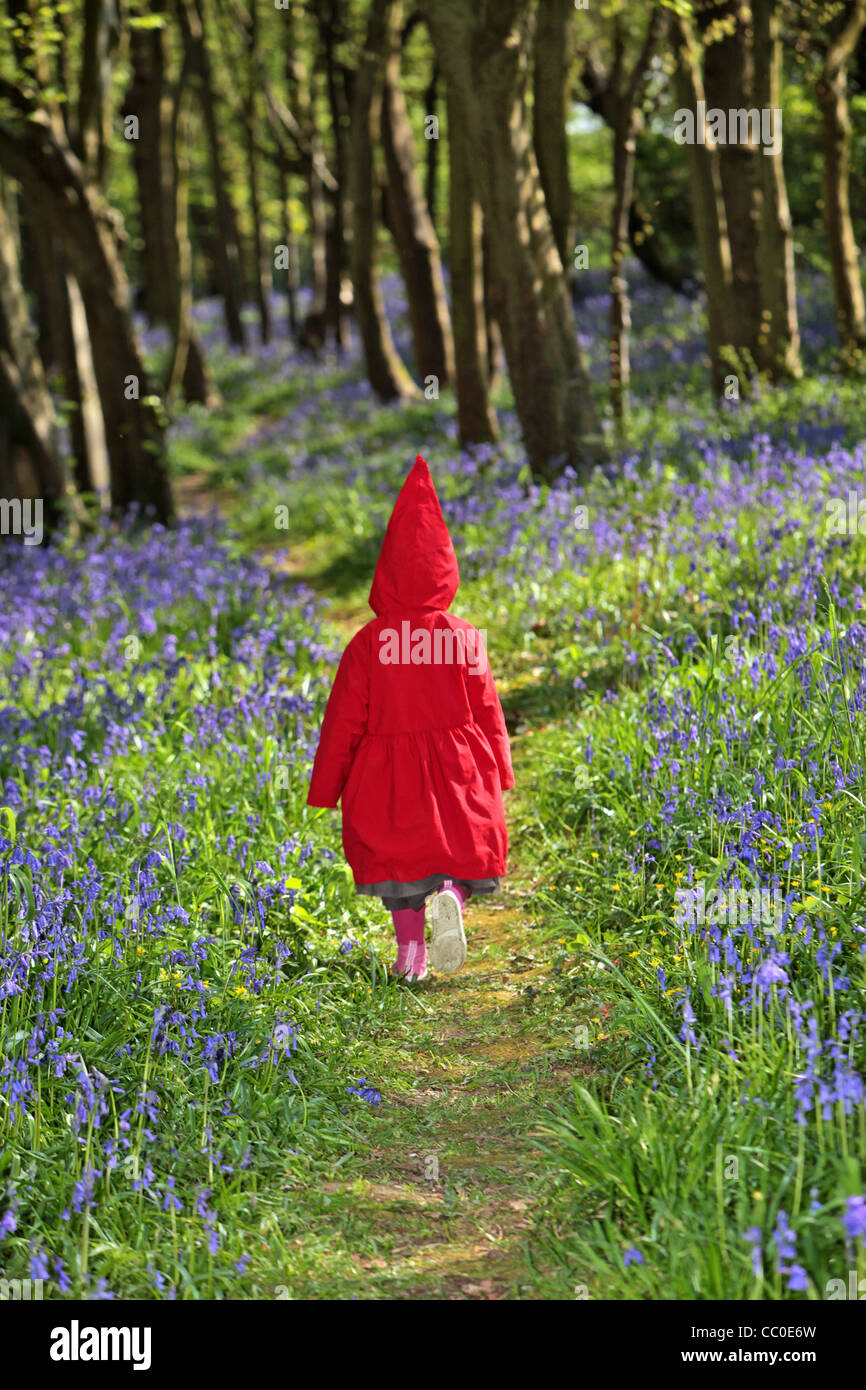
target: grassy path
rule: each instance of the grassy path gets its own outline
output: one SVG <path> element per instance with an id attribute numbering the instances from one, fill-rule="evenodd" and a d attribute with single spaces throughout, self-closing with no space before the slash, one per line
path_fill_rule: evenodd
<path id="1" fill-rule="evenodd" d="M 527 1243 L 538 1200 L 533 1128 L 544 1105 L 567 1090 L 574 1068 L 574 1054 L 562 1020 L 541 1003 L 548 972 L 517 890 L 512 888 L 504 902 L 470 906 L 466 916 L 471 958 L 457 977 L 434 978 L 412 991 L 416 1007 L 377 1040 L 377 1082 L 384 1096 L 372 1131 L 377 1142 L 354 1156 L 352 1177 L 325 1182 L 316 1240 L 307 1242 L 296 1273 L 310 1295 L 366 1298 L 433 1297 L 485 1299 L 534 1297 L 536 1286 Z"/>

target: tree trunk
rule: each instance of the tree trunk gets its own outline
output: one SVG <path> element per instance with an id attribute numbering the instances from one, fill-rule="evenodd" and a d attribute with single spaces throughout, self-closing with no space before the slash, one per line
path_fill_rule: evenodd
<path id="1" fill-rule="evenodd" d="M 469 51 L 454 47 L 452 66 L 463 65 L 458 80 L 446 80 L 446 106 L 448 127 L 450 284 L 455 356 L 455 377 L 460 447 L 494 441 L 499 435 L 489 387 L 483 258 L 483 220 L 475 155 L 466 134 L 471 117 L 465 102 L 473 84 Z M 426 12 L 437 54 L 448 40 L 448 29 L 440 33 L 435 6 L 428 1 Z"/>
<path id="2" fill-rule="evenodd" d="M 763 157 L 758 143 L 752 140 L 750 127 L 748 139 L 735 141 L 730 138 L 717 149 L 731 254 L 733 287 L 732 343 L 738 354 L 738 367 L 747 379 L 755 372 L 761 323 L 761 300 L 758 253 L 761 212 L 760 162 Z M 754 67 L 748 7 L 739 0 L 716 0 L 715 4 L 696 11 L 696 20 L 705 41 L 704 82 L 707 107 L 726 111 L 754 109 Z"/>
<path id="3" fill-rule="evenodd" d="M 46 231 L 56 259 L 51 266 L 50 294 L 54 305 L 58 332 L 60 368 L 76 487 L 81 494 L 99 494 L 97 480 L 102 480 L 106 486 L 101 500 L 106 507 L 109 502 L 108 473 L 108 457 L 85 320 L 84 331 L 86 356 L 81 360 L 77 345 L 64 257 L 61 248 L 56 248 L 46 222 Z M 98 432 L 89 428 L 94 416 L 98 419 Z"/>
<path id="4" fill-rule="evenodd" d="M 75 490 L 81 496 L 95 496 L 104 510 L 110 507 L 110 472 L 104 425 L 94 369 L 86 317 L 80 290 L 68 267 L 62 239 L 55 235 L 50 200 L 39 186 L 28 189 L 26 200 L 21 196 L 23 247 L 22 265 L 26 290 L 35 297 L 38 309 L 40 354 L 46 373 L 59 369 Z"/>
<path id="5" fill-rule="evenodd" d="M 164 174 L 162 167 L 163 128 L 165 91 L 165 64 L 163 31 L 133 29 L 130 34 L 129 48 L 132 76 L 124 101 L 123 116 L 136 116 L 139 124 L 138 138 L 131 141 L 133 166 L 136 178 L 142 242 L 141 256 L 143 280 L 142 306 L 151 324 L 168 323 L 171 317 L 170 274 L 167 251 L 170 233 L 165 224 Z"/>
<path id="6" fill-rule="evenodd" d="M 628 411 L 628 395 L 630 379 L 630 341 L 631 319 L 628 288 L 622 265 L 627 243 L 629 214 L 633 198 L 638 96 L 655 46 L 661 34 L 665 20 L 662 10 L 656 6 L 652 12 L 642 48 L 629 75 L 623 79 L 624 40 L 621 24 L 616 20 L 615 55 L 612 80 L 616 101 L 614 132 L 614 202 L 611 227 L 611 264 L 610 279 L 611 301 L 610 362 L 612 411 L 618 432 L 623 431 Z"/>
<path id="7" fill-rule="evenodd" d="M 501 325 L 504 311 L 501 285 L 493 270 L 489 227 L 483 218 L 482 227 L 482 276 L 487 372 L 491 395 L 497 388 L 505 367 L 505 358 Z"/>
<path id="8" fill-rule="evenodd" d="M 665 253 L 661 239 L 656 231 L 638 190 L 641 161 L 636 155 L 635 189 L 628 212 L 628 236 L 632 252 L 653 278 L 689 298 L 693 298 L 697 289 L 696 277 L 691 268 L 679 266 L 671 263 Z M 585 101 L 591 111 L 601 117 L 613 134 L 616 124 L 616 103 L 611 80 L 593 49 L 583 50 L 580 75 Z M 639 137 L 645 128 L 645 121 L 639 112 L 635 136 Z M 576 277 L 571 276 L 572 293 L 579 298 L 579 285 Z"/>
<path id="9" fill-rule="evenodd" d="M 246 339 L 241 313 L 243 298 L 242 258 L 235 211 L 229 192 L 224 161 L 205 23 L 204 0 L 178 0 L 177 13 L 181 24 L 183 39 L 191 70 L 195 74 L 208 145 L 215 204 L 217 234 L 213 243 L 228 335 L 233 345 L 245 347 Z"/>
<path id="10" fill-rule="evenodd" d="M 300 331 L 302 338 L 314 332 L 324 342 L 327 324 L 328 284 L 327 243 L 327 206 L 324 185 L 317 166 L 317 158 L 321 153 L 321 144 L 315 115 L 313 70 L 308 72 L 301 60 L 301 44 L 298 29 L 298 0 L 292 0 L 284 17 L 285 40 L 284 47 L 284 63 L 290 108 L 295 112 L 310 153 L 305 170 L 308 215 L 310 222 L 313 292 L 311 308 Z M 296 336 L 295 286 L 297 271 L 290 256 L 288 287 L 289 329 Z M 291 243 L 287 200 L 281 190 L 281 201 L 284 208 L 287 231 L 287 246 Z"/>
<path id="11" fill-rule="evenodd" d="M 309 317 L 317 322 L 321 319 L 323 328 L 329 318 L 337 340 L 345 347 L 345 333 L 342 321 L 343 317 L 340 307 L 335 307 L 332 314 L 328 315 L 329 298 L 328 293 L 329 280 L 328 265 L 328 216 L 325 192 L 321 180 L 312 167 L 308 179 L 308 201 L 312 240 L 313 298 Z M 335 269 L 335 282 L 339 284 L 339 271 Z M 340 194 L 335 192 L 335 206 Z M 339 290 L 336 297 L 339 306 Z"/>
<path id="12" fill-rule="evenodd" d="M 384 71 L 386 56 L 388 14 L 391 0 L 372 0 L 364 50 L 356 77 L 352 126 L 353 134 L 353 151 L 351 175 L 351 194 L 354 213 L 352 244 L 352 262 L 356 316 L 363 345 L 367 374 L 374 391 L 383 400 L 416 395 L 417 391 L 394 345 L 375 270 L 376 210 L 375 205 L 374 149 L 379 137 Z"/>
<path id="13" fill-rule="evenodd" d="M 450 87 L 462 86 L 461 101 L 469 122 L 461 133 L 476 156 L 494 287 L 502 306 L 502 334 L 512 387 L 531 468 L 538 477 L 553 478 L 568 465 L 583 473 L 607 455 L 577 337 L 570 296 L 545 204 L 531 138 L 525 118 L 531 0 L 500 0 L 488 10 L 482 27 L 472 0 L 437 0 L 429 9 L 442 68 Z M 471 61 L 468 66 L 459 55 L 471 47 Z"/>
<path id="14" fill-rule="evenodd" d="M 0 166 L 49 208 L 54 230 L 62 234 L 71 272 L 79 286 L 84 303 L 110 458 L 113 506 L 124 509 L 134 504 L 151 509 L 159 521 L 169 521 L 173 509 L 164 448 L 164 427 L 159 400 L 153 396 L 132 327 L 127 282 L 118 254 L 112 213 L 70 149 L 60 145 L 43 113 L 31 108 L 26 97 L 21 104 L 29 116 L 18 128 L 0 122 Z"/>
<path id="15" fill-rule="evenodd" d="M 151 322 L 167 324 L 172 330 L 173 350 L 166 380 L 166 400 L 170 400 L 182 384 L 186 400 L 212 404 L 217 397 L 207 374 L 202 351 L 192 325 L 191 255 L 188 227 L 186 148 L 188 139 L 187 120 L 184 109 L 190 61 L 187 51 L 172 91 L 166 80 L 165 41 L 162 29 L 132 30 L 130 37 L 130 56 L 133 75 L 126 97 L 124 112 L 139 117 L 139 139 L 132 142 L 143 241 L 144 307 Z M 154 0 L 153 8 L 159 13 L 162 3 Z"/>
<path id="16" fill-rule="evenodd" d="M 425 142 L 427 147 L 426 158 L 425 189 L 425 198 L 431 223 L 436 231 L 437 215 L 437 199 L 439 156 L 439 138 L 427 138 Z M 425 117 L 436 117 L 438 101 L 439 67 L 434 57 L 429 84 L 425 92 Z"/>
<path id="17" fill-rule="evenodd" d="M 34 210 L 19 197 L 19 231 L 21 243 L 21 273 L 26 292 L 32 297 L 37 328 L 37 343 L 43 367 L 48 374 L 62 362 L 62 321 L 58 311 L 57 276 L 54 247 L 50 231 L 44 218 L 34 214 Z"/>
<path id="18" fill-rule="evenodd" d="M 556 245 L 565 271 L 571 267 L 571 200 L 566 129 L 569 95 L 569 52 L 574 0 L 544 0 L 537 11 L 535 37 L 535 57 L 533 79 L 533 143 L 542 187 Z"/>
<path id="19" fill-rule="evenodd" d="M 287 330 L 290 338 L 297 339 L 298 331 L 296 292 L 297 288 L 296 251 L 291 221 L 288 174 L 285 163 L 281 162 L 279 168 L 279 200 L 283 225 L 283 238 L 287 249 L 286 286 Z"/>
<path id="20" fill-rule="evenodd" d="M 857 0 L 840 35 L 830 46 L 817 87 L 817 94 L 822 120 L 824 223 L 831 266 L 838 328 L 845 367 L 851 369 L 861 358 L 866 342 L 866 309 L 858 262 L 859 253 L 854 234 L 849 203 L 849 179 L 851 144 L 851 124 L 848 105 L 847 80 L 848 64 L 866 24 L 866 0 Z"/>
<path id="21" fill-rule="evenodd" d="M 714 389 L 719 396 L 723 393 L 725 374 L 733 369 L 726 359 L 733 341 L 732 318 L 732 263 L 717 148 L 710 144 L 693 142 L 686 146 L 691 176 L 691 191 L 697 239 L 707 304 L 708 340 Z M 676 51 L 675 89 L 679 107 L 692 111 L 698 120 L 698 103 L 706 101 L 694 35 L 687 19 L 676 17 L 673 29 Z"/>
<path id="22" fill-rule="evenodd" d="M 454 347 L 437 240 L 430 217 L 416 164 L 411 128 L 400 83 L 401 48 L 399 26 L 400 10 L 397 4 L 392 13 L 390 31 L 390 49 L 385 68 L 382 110 L 382 133 L 387 178 L 386 195 L 390 226 L 400 260 L 406 289 L 417 371 L 423 381 L 433 375 L 441 387 L 454 380 Z"/>
<path id="23" fill-rule="evenodd" d="M 337 46 L 344 34 L 340 0 L 327 0 L 317 11 L 323 52 L 328 105 L 334 140 L 334 168 L 337 184 L 331 195 L 331 217 L 326 236 L 326 320 L 340 351 L 346 349 L 350 343 L 349 311 L 353 303 L 353 289 L 350 278 L 353 255 L 349 242 L 354 222 L 352 202 L 352 169 L 353 149 L 352 106 L 345 75 L 339 67 L 336 55 Z"/>
<path id="24" fill-rule="evenodd" d="M 19 268 L 16 241 L 4 201 L 0 196 L 0 408 L 8 423 L 5 444 L 9 457 L 7 482 L 15 482 L 12 461 L 13 445 L 22 446 L 32 466 L 49 528 L 57 522 L 67 489 L 68 478 L 58 455 L 55 414 L 30 320 Z M 20 485 L 5 492 L 6 497 L 22 496 Z"/>
<path id="25" fill-rule="evenodd" d="M 247 79 L 243 105 L 243 118 L 246 152 L 248 196 L 253 229 L 252 261 L 254 293 L 259 317 L 260 339 L 263 344 L 269 343 L 271 335 L 271 323 L 268 296 L 268 281 L 270 277 L 265 275 L 263 225 L 260 184 L 260 173 L 257 140 L 258 42 L 259 30 L 257 0 L 248 0 L 249 14 L 245 29 L 247 45 Z"/>
<path id="26" fill-rule="evenodd" d="M 267 344 L 271 337 L 271 319 L 268 298 L 268 278 L 265 271 L 263 225 L 261 202 L 259 168 L 255 137 L 256 121 L 254 96 L 251 92 L 251 98 L 247 103 L 244 120 L 246 140 L 247 180 L 253 234 L 252 263 L 254 295 L 259 319 L 260 342 Z"/>
<path id="27" fill-rule="evenodd" d="M 796 298 L 793 235 L 780 140 L 779 153 L 771 154 L 763 148 L 758 164 L 762 196 L 758 255 L 762 297 L 762 323 L 758 356 L 759 367 L 773 379 L 798 378 L 802 375 Z M 755 83 L 755 104 L 759 109 L 780 112 L 781 65 L 781 44 L 778 0 L 753 0 Z M 782 119 L 780 114 L 773 117 L 774 124 Z"/>
<path id="28" fill-rule="evenodd" d="M 79 286 L 73 275 L 66 269 L 63 278 L 63 290 L 69 313 L 69 355 L 74 367 L 80 405 L 80 428 L 85 442 L 84 455 L 85 465 L 76 471 L 76 481 L 80 492 L 94 496 L 100 511 L 108 512 L 112 504 L 111 465 L 105 425 L 85 306 Z"/>
<path id="29" fill-rule="evenodd" d="M 623 110 L 614 131 L 614 200 L 611 226 L 610 309 L 610 377 L 612 413 L 618 434 L 622 434 L 628 411 L 628 396 L 630 381 L 630 343 L 631 321 L 628 287 L 622 263 L 627 239 L 628 212 L 633 186 L 635 142 L 634 129 L 630 111 Z"/>
<path id="30" fill-rule="evenodd" d="M 88 170 L 100 184 L 104 184 L 110 140 L 110 95 L 112 56 L 117 44 L 120 20 L 116 0 L 83 0 L 84 21 L 81 76 L 78 101 L 75 151 Z"/>
<path id="31" fill-rule="evenodd" d="M 166 376 L 165 398 L 170 403 L 179 388 L 185 400 L 213 406 L 219 402 L 219 394 L 208 371 L 202 347 L 194 328 L 192 314 L 192 254 L 189 233 L 188 195 L 189 179 L 189 123 L 188 94 L 185 87 L 186 67 L 184 63 L 172 98 L 170 119 L 166 131 L 167 146 L 164 156 L 168 177 L 166 196 L 172 307 L 171 325 L 173 346 L 172 356 Z"/>

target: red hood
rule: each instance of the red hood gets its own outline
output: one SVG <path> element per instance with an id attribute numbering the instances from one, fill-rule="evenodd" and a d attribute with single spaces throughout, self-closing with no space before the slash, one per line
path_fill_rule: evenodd
<path id="1" fill-rule="evenodd" d="M 453 600 L 459 584 L 458 563 L 427 464 L 419 454 L 399 494 L 392 513 L 376 568 L 369 598 L 370 606 L 378 616 L 398 610 L 447 609 Z"/>

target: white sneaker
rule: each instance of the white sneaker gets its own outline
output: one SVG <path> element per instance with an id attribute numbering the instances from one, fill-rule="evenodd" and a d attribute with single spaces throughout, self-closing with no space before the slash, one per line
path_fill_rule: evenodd
<path id="1" fill-rule="evenodd" d="M 435 971 L 441 974 L 453 974 L 458 972 L 467 959 L 467 944 L 463 924 L 460 898 L 450 885 L 449 881 L 429 901 L 431 929 L 431 939 L 429 949 L 429 961 Z"/>

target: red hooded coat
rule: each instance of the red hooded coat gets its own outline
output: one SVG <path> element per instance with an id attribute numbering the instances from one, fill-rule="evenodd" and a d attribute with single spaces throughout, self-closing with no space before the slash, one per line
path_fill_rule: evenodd
<path id="1" fill-rule="evenodd" d="M 447 612 L 460 583 L 457 560 L 426 462 L 419 455 L 401 490 L 388 525 L 368 600 L 376 616 L 354 636 L 343 654 L 326 709 L 308 796 L 310 806 L 335 807 L 342 797 L 343 846 L 356 883 L 415 882 L 440 872 L 462 879 L 495 878 L 506 871 L 507 837 L 501 791 L 514 785 L 508 737 L 498 696 L 478 630 Z"/>

